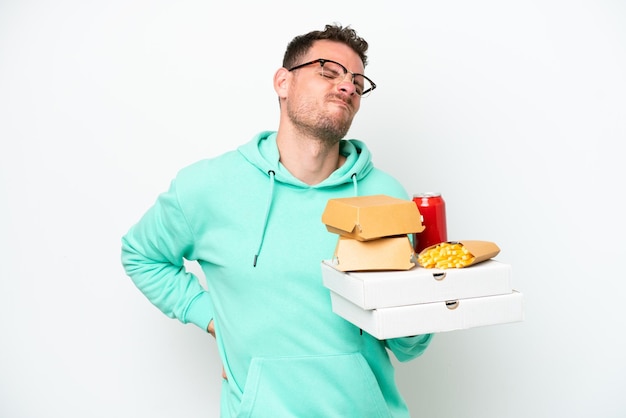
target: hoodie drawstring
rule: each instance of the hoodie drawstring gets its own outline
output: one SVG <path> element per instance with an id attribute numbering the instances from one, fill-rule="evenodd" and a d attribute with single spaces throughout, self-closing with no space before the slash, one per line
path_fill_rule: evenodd
<path id="1" fill-rule="evenodd" d="M 256 267 L 257 261 L 262 247 L 267 226 L 270 212 L 273 199 L 274 186 L 275 182 L 275 173 L 273 170 L 269 170 L 268 173 L 270 180 L 270 187 L 267 205 L 266 206 L 266 211 L 262 230 L 261 237 L 257 251 L 254 257 L 253 263 L 253 267 Z"/>
<path id="2" fill-rule="evenodd" d="M 275 173 L 273 170 L 269 170 L 268 173 L 270 180 L 270 187 L 263 226 L 260 240 L 258 248 L 253 261 L 253 267 L 256 267 L 257 263 L 263 244 L 273 199 L 275 179 Z M 351 176 L 353 182 L 354 190 L 354 196 L 358 196 L 358 190 L 357 173 L 353 173 Z"/>

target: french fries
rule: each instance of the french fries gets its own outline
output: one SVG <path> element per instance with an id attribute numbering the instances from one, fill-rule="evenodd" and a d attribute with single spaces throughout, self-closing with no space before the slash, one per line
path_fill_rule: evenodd
<path id="1" fill-rule="evenodd" d="M 472 264 L 475 258 L 460 242 L 443 242 L 422 251 L 418 256 L 418 263 L 425 268 L 437 268 L 441 269 L 456 268 L 462 268 Z"/>

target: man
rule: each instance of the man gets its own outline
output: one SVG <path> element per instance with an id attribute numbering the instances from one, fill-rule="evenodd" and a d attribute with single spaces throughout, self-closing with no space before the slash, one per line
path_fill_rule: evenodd
<path id="1" fill-rule="evenodd" d="M 432 335 L 378 341 L 332 312 L 328 290 L 321 283 L 321 260 L 331 258 L 338 236 L 328 232 L 320 218 L 329 198 L 384 194 L 407 199 L 408 195 L 398 181 L 374 167 L 366 144 L 356 140 L 343 140 L 364 97 L 376 87 L 364 74 L 368 44 L 349 27 L 327 25 L 323 31 L 316 31 L 294 38 L 287 48 L 282 67 L 274 73 L 274 87 L 280 102 L 280 122 L 277 132 L 263 132 L 238 149 L 184 168 L 157 202 L 123 238 L 122 259 L 127 273 L 151 302 L 169 316 L 197 326 L 215 335 L 224 369 L 221 402 L 221 417 L 409 417 L 406 405 L 397 388 L 388 349 L 402 362 L 417 357 L 426 349 Z M 183 266 L 183 259 L 197 260 L 206 276 L 208 291 Z"/>

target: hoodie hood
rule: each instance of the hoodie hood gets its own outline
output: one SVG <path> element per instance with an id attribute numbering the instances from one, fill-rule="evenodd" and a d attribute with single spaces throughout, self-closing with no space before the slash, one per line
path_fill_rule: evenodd
<path id="1" fill-rule="evenodd" d="M 253 259 L 253 265 L 256 266 L 263 244 L 273 201 L 275 182 L 303 188 L 322 188 L 333 187 L 350 182 L 354 184 L 354 195 L 358 196 L 358 181 L 365 177 L 373 168 L 370 152 L 364 143 L 353 139 L 340 141 L 339 151 L 346 159 L 343 165 L 332 173 L 328 178 L 316 185 L 309 185 L 294 177 L 280 162 L 280 156 L 276 141 L 277 132 L 273 131 L 265 131 L 260 133 L 247 143 L 239 147 L 238 150 L 244 158 L 268 177 L 268 196 L 262 230 L 257 251 Z"/>
<path id="2" fill-rule="evenodd" d="M 309 185 L 294 177 L 279 161 L 280 157 L 276 141 L 277 132 L 273 131 L 264 131 L 255 136 L 252 140 L 237 149 L 244 157 L 248 161 L 269 177 L 272 171 L 277 182 L 305 188 L 317 188 L 332 187 L 346 183 L 358 181 L 365 177 L 372 169 L 371 153 L 363 142 L 354 139 L 340 140 L 339 151 L 346 159 L 345 163 L 321 183 L 314 185 Z"/>

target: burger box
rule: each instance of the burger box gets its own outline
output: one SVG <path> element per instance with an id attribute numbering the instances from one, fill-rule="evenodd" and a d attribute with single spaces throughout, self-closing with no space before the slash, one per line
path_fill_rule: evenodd
<path id="1" fill-rule="evenodd" d="M 415 258 L 414 249 L 408 235 L 421 232 L 424 228 L 419 210 L 414 202 L 385 195 L 370 195 L 353 197 L 329 199 L 322 215 L 322 220 L 328 231 L 339 235 L 333 258 L 336 268 L 342 271 L 371 270 L 407 270 L 415 266 Z"/>
<path id="2" fill-rule="evenodd" d="M 360 241 L 366 241 L 379 238 L 423 232 L 424 228 L 419 210 L 414 202 L 385 195 L 369 195 L 353 197 L 329 199 L 322 215 L 322 221 L 326 226 L 328 231 L 342 236 Z"/>
<path id="3" fill-rule="evenodd" d="M 418 265 L 406 271 L 358 271 L 342 272 L 336 266 L 334 260 L 323 260 L 322 265 L 323 285 L 364 310 L 391 307 L 495 295 L 512 293 L 512 268 L 509 264 L 490 259 L 469 267 L 448 269 L 424 268 Z"/>
<path id="4" fill-rule="evenodd" d="M 477 327 L 522 321 L 524 316 L 523 305 L 523 294 L 514 290 L 510 293 L 499 295 L 401 306 L 367 310 L 363 309 L 334 292 L 330 292 L 332 307 L 334 312 L 369 334 L 380 340 L 431 333 L 437 333 Z"/>
<path id="5" fill-rule="evenodd" d="M 354 239 L 339 236 L 333 257 L 333 264 L 336 269 L 341 271 L 378 270 L 407 270 L 416 266 L 413 247 L 408 236 L 404 236 L 384 237 L 367 241 L 361 241 Z"/>

